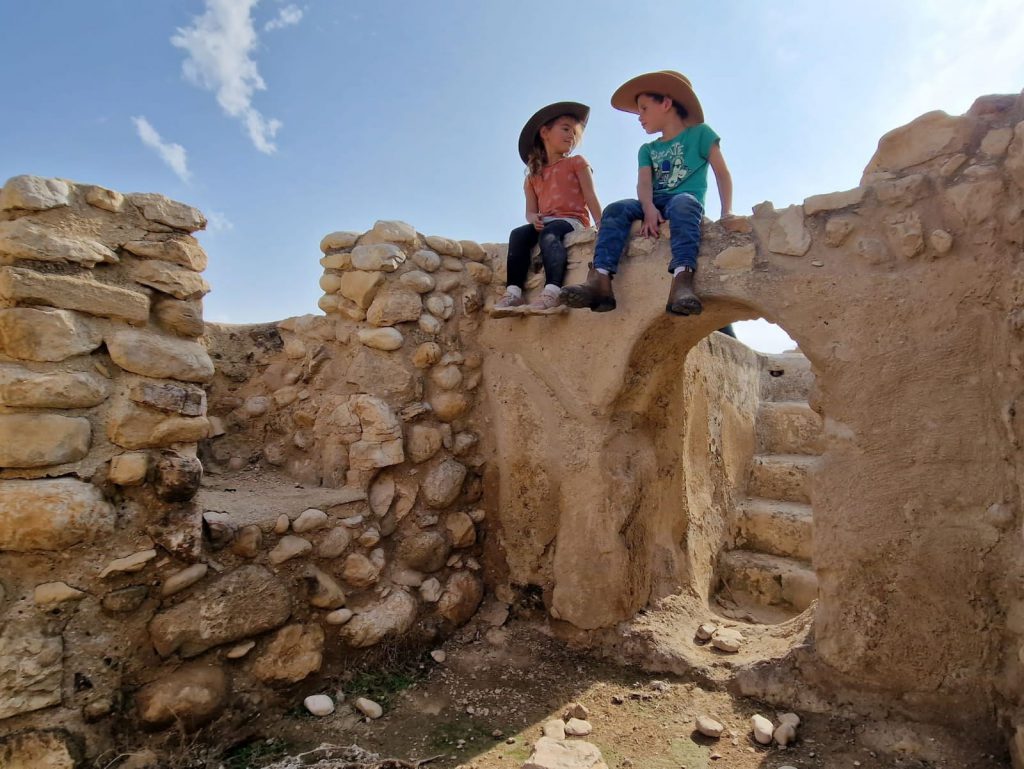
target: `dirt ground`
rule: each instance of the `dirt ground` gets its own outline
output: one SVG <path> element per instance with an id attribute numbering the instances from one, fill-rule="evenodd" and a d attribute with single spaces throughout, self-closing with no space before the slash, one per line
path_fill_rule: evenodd
<path id="1" fill-rule="evenodd" d="M 1010 766 L 1005 755 L 993 755 L 967 738 L 935 727 L 887 722 L 854 721 L 803 712 L 796 746 L 786 749 L 761 747 L 752 741 L 749 717 L 758 712 L 776 721 L 777 710 L 677 677 L 655 676 L 635 669 L 623 668 L 571 650 L 547 633 L 542 621 L 519 619 L 498 628 L 472 624 L 440 647 L 447 657 L 439 664 L 425 651 L 417 661 L 351 670 L 339 679 L 324 683 L 315 691 L 344 699 L 330 717 L 317 718 L 305 712 L 300 699 L 311 690 L 295 694 L 295 706 L 279 717 L 267 717 L 251 724 L 253 735 L 197 765 L 225 769 L 246 769 L 264 766 L 321 744 L 356 745 L 385 757 L 415 761 L 427 759 L 429 769 L 518 769 L 529 756 L 546 720 L 561 716 L 571 702 L 586 706 L 594 731 L 587 739 L 600 748 L 610 769 L 705 769 L 716 766 L 731 769 L 843 769 L 883 767 L 906 769 L 992 769 Z M 359 696 L 369 696 L 384 705 L 385 715 L 377 721 L 362 720 L 350 705 Z M 715 741 L 694 732 L 695 717 L 706 713 L 726 725 L 726 735 Z"/>

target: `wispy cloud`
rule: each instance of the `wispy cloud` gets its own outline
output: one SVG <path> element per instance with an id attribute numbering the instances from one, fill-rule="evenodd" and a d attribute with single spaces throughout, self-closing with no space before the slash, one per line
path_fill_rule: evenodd
<path id="1" fill-rule="evenodd" d="M 303 17 L 304 11 L 294 4 L 290 4 L 280 10 L 277 17 L 267 22 L 264 26 L 264 31 L 270 31 L 295 25 L 299 23 Z"/>
<path id="2" fill-rule="evenodd" d="M 273 154 L 277 150 L 273 141 L 282 124 L 278 119 L 264 117 L 252 104 L 254 93 L 267 88 L 251 55 L 258 45 L 258 36 L 253 25 L 252 12 L 259 0 L 205 0 L 207 10 L 201 15 L 193 18 L 191 26 L 179 29 L 171 39 L 173 45 L 186 51 L 188 55 L 182 66 L 186 78 L 201 88 L 215 92 L 219 105 L 229 116 L 242 120 L 256 149 L 266 154 Z"/>
<path id="3" fill-rule="evenodd" d="M 234 226 L 233 222 L 222 212 L 211 210 L 207 212 L 208 228 L 209 231 L 225 231 L 232 230 Z"/>
<path id="4" fill-rule="evenodd" d="M 182 181 L 189 182 L 191 174 L 187 166 L 187 152 L 181 144 L 164 142 L 160 135 L 144 116 L 132 117 L 139 137 L 145 145 L 155 150 L 161 158 L 174 172 Z"/>

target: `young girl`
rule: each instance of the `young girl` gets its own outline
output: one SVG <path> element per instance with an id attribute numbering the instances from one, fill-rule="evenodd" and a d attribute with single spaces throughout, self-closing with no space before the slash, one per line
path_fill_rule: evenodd
<path id="1" fill-rule="evenodd" d="M 582 156 L 568 157 L 579 141 L 589 116 L 589 107 L 575 102 L 560 102 L 541 108 L 523 127 L 519 141 L 519 153 L 528 169 L 524 185 L 527 224 L 510 231 L 507 264 L 507 287 L 505 293 L 492 308 L 492 316 L 503 317 L 515 314 L 548 314 L 562 310 L 560 292 L 567 266 L 567 253 L 562 240 L 568 233 L 591 226 L 587 209 L 599 225 L 601 206 L 596 196 L 590 167 Z M 539 242 L 545 273 L 545 287 L 536 300 L 526 306 L 523 291 L 530 264 L 530 251 Z"/>

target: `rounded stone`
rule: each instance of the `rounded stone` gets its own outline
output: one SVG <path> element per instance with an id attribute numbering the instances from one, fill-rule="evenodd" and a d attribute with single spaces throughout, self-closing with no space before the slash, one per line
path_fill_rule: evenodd
<path id="1" fill-rule="evenodd" d="M 313 715 L 322 717 L 332 714 L 336 708 L 333 701 L 328 695 L 319 694 L 317 695 L 310 695 L 303 700 L 304 707 Z"/>

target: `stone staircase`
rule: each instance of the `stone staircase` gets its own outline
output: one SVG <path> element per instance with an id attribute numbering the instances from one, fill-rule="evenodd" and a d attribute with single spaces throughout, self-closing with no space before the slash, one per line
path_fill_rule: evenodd
<path id="1" fill-rule="evenodd" d="M 738 508 L 736 523 L 736 549 L 724 553 L 719 563 L 720 588 L 718 602 L 743 609 L 753 606 L 772 607 L 774 619 L 783 619 L 807 608 L 817 596 L 817 580 L 811 565 L 813 522 L 809 493 L 809 476 L 821 452 L 821 419 L 809 406 L 807 400 L 813 380 L 809 362 L 800 352 L 764 356 L 761 378 L 761 402 L 756 421 L 756 452 L 751 465 L 747 497 Z"/>

